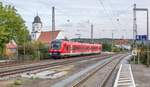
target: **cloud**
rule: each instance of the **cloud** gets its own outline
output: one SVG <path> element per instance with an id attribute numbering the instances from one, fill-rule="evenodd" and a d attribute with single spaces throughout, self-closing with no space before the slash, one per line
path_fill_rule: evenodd
<path id="1" fill-rule="evenodd" d="M 133 21 L 133 16 L 132 12 L 133 6 L 133 0 L 105 0 L 101 0 L 104 6 L 103 8 L 102 4 L 98 1 L 100 0 L 25 0 L 27 1 L 21 0 L 3 0 L 1 1 L 5 3 L 3 4 L 9 4 L 14 5 L 25 21 L 30 31 L 31 31 L 32 27 L 32 22 L 38 11 L 39 16 L 40 16 L 44 26 L 44 30 L 51 30 L 51 13 L 52 15 L 51 7 L 54 6 L 56 7 L 56 27 L 64 31 L 68 37 L 76 37 L 77 29 L 80 29 L 81 37 L 90 37 L 90 24 L 87 23 L 87 21 L 91 21 L 89 23 L 93 23 L 94 24 L 94 28 L 95 34 L 94 32 L 94 37 L 99 38 L 110 37 L 111 39 L 111 30 L 113 29 L 117 30 L 113 32 L 115 32 L 115 38 L 119 38 L 123 36 L 121 35 L 126 35 L 125 37 L 131 38 L 132 36 L 132 32 L 125 34 L 126 33 L 121 31 L 126 28 L 126 32 L 131 31 L 132 31 Z M 139 26 L 138 28 L 140 29 L 139 32 L 145 32 L 145 21 L 141 19 L 143 19 L 144 14 L 140 14 L 142 15 L 138 15 L 138 20 L 137 22 Z M 134 0 L 137 4 L 137 7 L 141 7 L 148 8 L 150 9 L 150 1 L 146 0 Z M 67 20 L 71 20 L 68 23 Z M 86 31 L 87 32 L 82 32 L 82 31 Z M 119 21 L 115 20 L 119 19 Z"/>

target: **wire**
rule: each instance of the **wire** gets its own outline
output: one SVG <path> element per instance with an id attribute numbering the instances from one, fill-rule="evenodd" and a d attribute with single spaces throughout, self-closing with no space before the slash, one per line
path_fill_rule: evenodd
<path id="1" fill-rule="evenodd" d="M 108 12 L 104 5 L 102 1 L 103 0 L 98 0 L 101 5 L 102 6 L 105 13 L 108 17 L 111 22 L 112 25 L 114 25 L 113 18 L 113 16 L 109 14 L 109 10 Z M 115 26 L 114 26 L 115 28 L 117 27 Z"/>

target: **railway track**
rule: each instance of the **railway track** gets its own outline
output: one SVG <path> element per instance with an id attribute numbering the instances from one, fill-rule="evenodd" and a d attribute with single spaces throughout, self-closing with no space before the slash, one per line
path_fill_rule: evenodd
<path id="1" fill-rule="evenodd" d="M 8 71 L 9 67 L 11 69 L 15 67 L 19 67 L 17 68 L 29 66 L 35 65 L 33 66 L 38 65 L 47 64 L 55 62 L 60 62 L 73 60 L 80 59 L 90 58 L 102 56 L 106 56 L 109 54 L 100 54 L 102 55 L 97 55 L 85 56 L 77 57 L 69 58 L 57 59 L 59 60 L 51 59 L 44 60 L 38 61 L 34 61 L 26 62 L 22 63 L 24 62 L 17 63 L 17 61 L 15 65 L 12 64 L 12 62 L 3 63 L 6 65 L 2 66 L 4 65 L 0 66 L 0 71 L 3 71 L 3 69 L 7 69 Z M 110 56 L 111 56 L 111 55 L 110 54 Z M 14 62 L 15 64 L 15 61 Z"/>
<path id="2" fill-rule="evenodd" d="M 104 72 L 108 74 L 105 74 L 104 78 L 100 78 L 103 80 L 99 81 L 99 84 L 98 82 L 96 86 L 92 85 L 92 87 L 101 87 L 105 87 L 105 85 L 108 79 L 111 75 L 121 60 L 121 59 L 125 57 L 125 54 L 124 56 L 117 56 L 117 57 L 113 59 L 108 62 L 107 62 L 102 65 L 99 66 L 101 67 L 99 67 L 94 70 L 87 76 L 79 81 L 72 85 L 72 87 L 91 87 L 91 86 L 82 85 L 89 82 L 87 81 L 98 72 L 102 72 L 105 67 L 106 69 L 106 66 L 111 66 L 111 62 L 112 64 L 114 60 L 115 61 L 118 60 L 116 59 L 120 57 L 120 58 L 113 68 L 110 70 L 108 71 L 110 72 Z"/>
<path id="3" fill-rule="evenodd" d="M 86 58 L 82 58 L 80 57 L 76 59 L 77 58 L 73 58 L 76 60 L 69 59 L 65 61 L 61 62 L 56 62 L 48 64 L 50 63 L 48 63 L 40 65 L 32 66 L 21 68 L 9 70 L 4 71 L 0 72 L 0 77 L 1 79 L 5 77 L 11 77 L 11 76 L 23 73 L 32 71 L 41 69 L 55 66 L 59 65 L 63 65 L 72 63 L 83 60 L 87 59 L 88 61 L 89 58 L 93 58 L 100 57 L 101 59 L 105 59 L 105 58 L 110 56 L 111 55 L 106 55 L 100 56 L 96 55 L 98 56 L 86 56 Z"/>
<path id="4" fill-rule="evenodd" d="M 7 61 L 5 62 L 1 62 L 0 64 L 0 68 L 9 67 L 21 65 L 31 64 L 34 63 L 38 63 L 40 61 L 25 61 L 27 62 L 19 61 Z M 46 59 L 45 61 L 47 61 Z M 42 62 L 43 62 L 43 61 L 42 60 Z"/>
<path id="5" fill-rule="evenodd" d="M 19 65 L 27 65 L 27 64 L 33 64 L 33 63 L 44 63 L 44 62 L 55 61 L 54 59 L 46 59 L 46 60 L 42 60 L 42 61 L 26 61 L 24 62 L 24 61 L 13 61 L 13 60 L 10 60 L 10 61 L 9 60 L 4 62 L 0 62 L 0 68 L 5 68 L 5 67 L 19 66 Z M 59 59 L 59 60 L 64 60 L 65 59 L 66 60 L 66 59 L 81 58 L 81 57 L 64 58 L 64 59 Z M 103 56 L 107 55 L 107 54 L 101 54 Z M 86 55 L 85 57 L 87 57 Z M 93 56 L 93 55 L 90 55 Z M 83 58 L 83 57 L 82 57 Z"/>

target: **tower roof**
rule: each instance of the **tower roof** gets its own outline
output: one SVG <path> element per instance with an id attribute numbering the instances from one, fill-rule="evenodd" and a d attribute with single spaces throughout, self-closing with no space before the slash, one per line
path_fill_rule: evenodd
<path id="1" fill-rule="evenodd" d="M 34 19 L 33 23 L 42 23 L 41 20 L 41 18 L 37 15 L 38 16 L 34 17 Z"/>

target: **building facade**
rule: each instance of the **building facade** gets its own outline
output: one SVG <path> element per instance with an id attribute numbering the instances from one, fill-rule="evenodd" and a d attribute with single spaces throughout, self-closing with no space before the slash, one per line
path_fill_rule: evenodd
<path id="1" fill-rule="evenodd" d="M 38 40 L 39 37 L 42 31 L 43 24 L 42 26 L 41 18 L 37 15 L 34 19 L 33 23 L 32 21 L 32 26 L 31 39 L 34 40 Z"/>
<path id="2" fill-rule="evenodd" d="M 52 32 L 53 31 L 43 31 L 42 28 L 43 30 L 43 25 L 40 17 L 37 15 L 38 16 L 34 17 L 34 21 L 32 23 L 32 28 L 31 37 L 32 41 L 40 41 L 41 43 L 48 44 L 53 40 L 57 39 L 61 39 L 64 38 L 63 34 L 59 32 L 62 32 L 60 30 L 56 30 Z M 53 37 L 52 39 L 52 35 L 53 33 Z"/>

